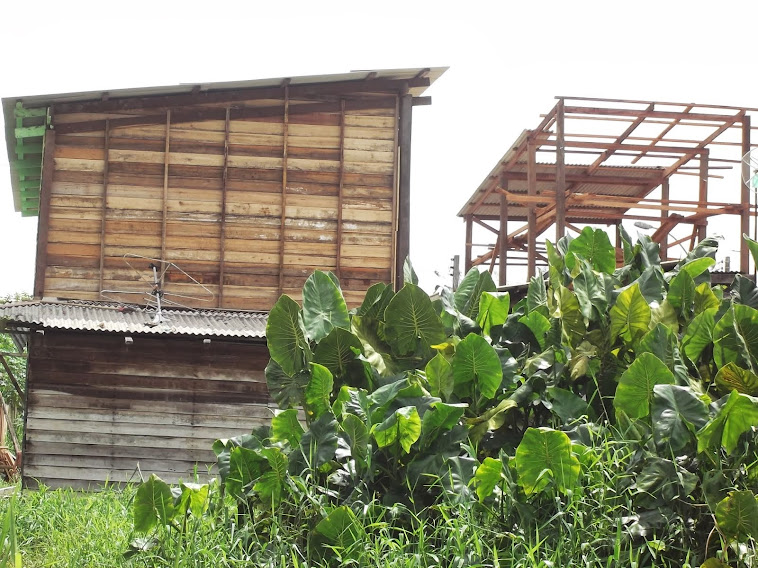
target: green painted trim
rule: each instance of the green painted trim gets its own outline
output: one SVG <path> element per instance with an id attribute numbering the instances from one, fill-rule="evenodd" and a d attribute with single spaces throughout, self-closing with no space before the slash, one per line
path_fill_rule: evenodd
<path id="1" fill-rule="evenodd" d="M 43 150 L 43 143 L 25 143 L 21 142 L 15 146 L 15 152 L 17 155 L 30 154 L 41 154 Z"/>
<path id="2" fill-rule="evenodd" d="M 17 118 L 42 117 L 47 115 L 47 109 L 44 107 L 33 108 L 27 109 L 28 108 L 23 108 L 22 103 L 18 102 L 14 111 L 14 116 Z"/>
<path id="3" fill-rule="evenodd" d="M 38 126 L 22 127 L 15 128 L 15 136 L 17 139 L 35 137 L 39 137 L 44 136 L 47 126 L 45 125 Z"/>

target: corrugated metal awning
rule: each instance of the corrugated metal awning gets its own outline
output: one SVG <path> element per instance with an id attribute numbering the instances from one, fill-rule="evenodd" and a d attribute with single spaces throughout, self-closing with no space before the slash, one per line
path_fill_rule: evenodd
<path id="1" fill-rule="evenodd" d="M 182 310 L 162 309 L 162 322 L 155 324 L 155 309 L 111 303 L 69 300 L 65 301 L 43 300 L 39 301 L 12 303 L 0 305 L 0 327 L 28 327 L 46 329 L 65 329 L 77 331 L 94 331 L 141 334 L 184 335 L 207 337 L 227 337 L 263 339 L 266 334 L 267 313 L 257 312 L 213 310 Z"/>

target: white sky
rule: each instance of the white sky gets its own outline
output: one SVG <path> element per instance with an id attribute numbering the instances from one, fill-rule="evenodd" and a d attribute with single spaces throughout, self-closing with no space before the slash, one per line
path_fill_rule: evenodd
<path id="1" fill-rule="evenodd" d="M 358 69 L 451 66 L 429 90 L 434 104 L 413 109 L 411 257 L 426 289 L 446 281 L 450 256 L 463 253 L 464 224 L 455 214 L 523 128 L 533 128 L 553 105 L 555 95 L 682 101 L 757 107 L 758 3 L 753 0 L 711 2 L 670 0 L 623 2 L 603 1 L 461 2 L 363 1 L 326 2 L 207 2 L 183 1 L 35 2 L 33 13 L 19 1 L 5 8 L 6 23 L 0 41 L 0 97 L 343 72 Z M 14 213 L 4 140 L 0 152 L 0 295 L 32 290 L 37 220 Z"/>

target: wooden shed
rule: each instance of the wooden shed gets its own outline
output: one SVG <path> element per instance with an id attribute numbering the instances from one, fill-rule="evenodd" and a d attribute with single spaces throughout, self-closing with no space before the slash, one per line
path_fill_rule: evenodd
<path id="1" fill-rule="evenodd" d="M 409 239 L 411 113 L 413 106 L 431 103 L 423 93 L 444 68 L 354 72 L 335 75 L 21 97 L 3 100 L 15 207 L 24 215 L 39 215 L 34 301 L 0 306 L 0 322 L 28 345 L 27 417 L 23 472 L 24 485 L 87 487 L 136 479 L 136 472 L 157 473 L 170 482 L 205 473 L 215 459 L 210 447 L 215 439 L 237 435 L 269 420 L 272 411 L 263 373 L 268 357 L 265 342 L 265 313 L 283 292 L 298 300 L 304 280 L 315 268 L 336 272 L 349 305 L 358 305 L 368 287 L 377 282 L 400 282 Z M 157 265 L 154 287 L 146 276 Z"/>

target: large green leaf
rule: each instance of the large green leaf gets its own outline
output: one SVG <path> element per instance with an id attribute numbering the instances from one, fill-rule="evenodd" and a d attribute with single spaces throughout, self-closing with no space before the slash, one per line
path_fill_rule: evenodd
<path id="1" fill-rule="evenodd" d="M 443 323 L 435 312 L 431 301 L 426 293 L 418 287 L 407 282 L 404 287 L 390 301 L 385 312 L 385 331 L 388 341 L 396 353 L 400 355 L 412 354 L 420 350 L 428 350 L 430 346 L 440 343 L 445 339 L 446 335 Z"/>
<path id="2" fill-rule="evenodd" d="M 695 316 L 687 327 L 681 342 L 683 352 L 693 363 L 697 362 L 704 349 L 713 342 L 713 331 L 715 327 L 715 316 L 717 312 L 717 308 L 710 308 Z"/>
<path id="3" fill-rule="evenodd" d="M 611 340 L 613 341 L 620 336 L 626 343 L 633 343 L 647 332 L 651 318 L 651 311 L 647 302 L 640 292 L 637 284 L 634 284 L 620 293 L 615 304 L 610 310 L 611 322 Z"/>
<path id="4" fill-rule="evenodd" d="M 353 512 L 349 507 L 343 505 L 334 509 L 323 519 L 315 526 L 315 532 L 322 537 L 332 545 L 342 549 L 348 548 L 354 544 L 363 537 L 364 529 Z"/>
<path id="5" fill-rule="evenodd" d="M 740 393 L 752 396 L 758 396 L 758 375 L 749 370 L 743 369 L 733 363 L 729 363 L 717 371 L 715 381 L 719 388 L 728 393 L 735 390 Z"/>
<path id="6" fill-rule="evenodd" d="M 398 443 L 405 453 L 410 453 L 411 446 L 418 440 L 421 434 L 421 419 L 415 406 L 405 406 L 397 410 L 381 423 L 375 426 L 372 433 L 379 447 L 381 448 L 389 446 L 396 442 Z"/>
<path id="7" fill-rule="evenodd" d="M 407 257 L 403 263 L 403 273 L 404 281 L 418 286 L 419 282 L 418 277 L 412 265 L 410 258 Z"/>
<path id="8" fill-rule="evenodd" d="M 579 344 L 583 339 L 586 332 L 586 328 L 579 302 L 575 293 L 563 286 L 554 289 L 555 309 L 552 315 L 560 320 L 563 339 L 569 346 L 574 346 Z"/>
<path id="9" fill-rule="evenodd" d="M 679 268 L 679 272 L 686 272 L 694 279 L 699 276 L 715 264 L 716 262 L 714 258 L 706 256 L 694 259 L 687 262 Z"/>
<path id="10" fill-rule="evenodd" d="M 379 330 L 381 323 L 368 316 L 353 316 L 352 321 L 352 332 L 358 338 L 361 343 L 363 350 L 366 359 L 377 372 L 383 376 L 387 376 L 392 375 L 400 369 L 398 363 L 391 354 L 392 348 L 380 337 Z"/>
<path id="11" fill-rule="evenodd" d="M 421 424 L 421 430 L 420 445 L 422 449 L 434 444 L 437 440 L 437 438 L 443 431 L 448 431 L 458 424 L 464 412 L 467 405 L 463 404 L 448 404 L 440 402 L 433 402 L 428 410 L 424 412 Z"/>
<path id="12" fill-rule="evenodd" d="M 442 354 L 438 353 L 435 357 L 430 360 L 425 367 L 425 371 L 432 396 L 436 396 L 446 400 L 452 395 L 454 387 L 454 382 L 452 366 Z"/>
<path id="13" fill-rule="evenodd" d="M 716 296 L 708 282 L 703 282 L 695 288 L 694 305 L 694 314 L 698 315 L 708 309 L 718 308 L 720 304 L 720 300 Z"/>
<path id="14" fill-rule="evenodd" d="M 611 243 L 607 233 L 601 229 L 594 229 L 590 227 L 585 227 L 580 234 L 569 243 L 568 252 L 565 258 L 566 266 L 573 271 L 576 264 L 576 257 L 580 257 L 588 261 L 595 270 L 609 274 L 613 274 L 616 268 L 615 249 Z"/>
<path id="15" fill-rule="evenodd" d="M 545 281 L 542 275 L 540 275 L 531 277 L 528 287 L 527 294 L 527 312 L 530 313 L 537 311 L 545 317 L 549 316 L 547 301 L 547 295 Z"/>
<path id="16" fill-rule="evenodd" d="M 522 317 L 517 320 L 529 328 L 538 342 L 540 350 L 545 348 L 545 338 L 547 333 L 551 328 L 551 322 L 538 311 L 533 311 Z"/>
<path id="17" fill-rule="evenodd" d="M 660 266 L 650 266 L 646 268 L 635 282 L 638 286 L 643 297 L 650 303 L 655 301 L 660 303 L 663 299 L 666 288 L 666 283 Z"/>
<path id="18" fill-rule="evenodd" d="M 494 397 L 502 381 L 503 371 L 498 354 L 490 344 L 482 337 L 472 333 L 458 344 L 452 366 L 456 394 L 457 392 L 461 397 L 478 395 L 490 399 Z"/>
<path id="19" fill-rule="evenodd" d="M 253 490 L 260 498 L 264 502 L 273 507 L 279 503 L 286 482 L 288 462 L 287 456 L 278 447 L 269 447 L 259 450 L 260 455 L 268 461 L 268 470 L 261 474 L 253 486 Z"/>
<path id="20" fill-rule="evenodd" d="M 480 299 L 483 292 L 494 292 L 498 289 L 488 271 L 479 272 L 475 266 L 469 271 L 461 282 L 454 294 L 454 306 L 456 310 L 465 316 L 471 319 L 476 320 L 478 314 Z"/>
<path id="21" fill-rule="evenodd" d="M 594 413 L 593 409 L 585 400 L 568 390 L 557 387 L 548 387 L 547 392 L 550 402 L 550 410 L 566 424 L 570 423 L 584 416 L 593 417 Z"/>
<path id="22" fill-rule="evenodd" d="M 742 304 L 758 309 L 758 287 L 755 282 L 748 278 L 744 275 L 738 274 L 735 278 L 729 291 L 731 297 L 735 303 Z"/>
<path id="23" fill-rule="evenodd" d="M 225 486 L 228 493 L 239 500 L 243 500 L 249 495 L 252 490 L 254 482 L 259 478 L 266 468 L 266 460 L 260 455 L 258 450 L 253 450 L 238 446 L 233 448 L 230 453 L 230 471 L 225 482 Z"/>
<path id="24" fill-rule="evenodd" d="M 170 486 L 153 473 L 145 482 L 140 485 L 135 495 L 133 511 L 134 517 L 134 528 L 135 532 L 147 533 L 159 523 L 166 525 L 172 521 L 175 515 L 174 500 Z"/>
<path id="25" fill-rule="evenodd" d="M 269 352 L 272 359 L 276 361 L 286 374 L 291 376 L 301 371 L 305 367 L 308 356 L 308 346 L 305 339 L 301 313 L 299 305 L 287 295 L 282 295 L 270 311 L 267 322 L 266 335 Z"/>
<path id="26" fill-rule="evenodd" d="M 621 411 L 631 418 L 643 418 L 649 414 L 654 391 L 654 386 L 660 384 L 673 384 L 675 380 L 673 374 L 660 359 L 650 353 L 641 353 L 622 375 L 619 382 L 614 399 L 614 405 L 617 412 Z"/>
<path id="27" fill-rule="evenodd" d="M 694 309 L 695 283 L 692 277 L 688 272 L 681 270 L 674 278 L 670 284 L 667 298 L 669 302 L 677 311 L 680 316 L 687 318 L 692 315 Z"/>
<path id="28" fill-rule="evenodd" d="M 294 407 L 301 406 L 304 401 L 304 394 L 305 388 L 311 376 L 304 370 L 297 372 L 292 376 L 288 375 L 277 362 L 272 359 L 269 362 L 264 371 L 270 396 L 274 399 L 280 408 L 284 409 Z"/>
<path id="29" fill-rule="evenodd" d="M 309 429 L 305 431 L 300 441 L 300 447 L 303 455 L 311 468 L 316 469 L 333 459 L 338 446 L 338 424 L 334 415 L 330 412 L 325 412 L 309 425 Z"/>
<path id="30" fill-rule="evenodd" d="M 745 490 L 730 492 L 728 496 L 717 505 L 715 513 L 716 522 L 720 532 L 730 541 L 736 540 L 744 542 L 751 538 L 758 538 L 758 502 L 755 495 L 750 491 Z"/>
<path id="31" fill-rule="evenodd" d="M 362 317 L 367 317 L 373 319 L 382 319 L 387 304 L 394 295 L 392 287 L 384 283 L 376 283 L 367 290 L 362 303 L 355 311 L 355 315 Z"/>
<path id="32" fill-rule="evenodd" d="M 476 485 L 476 492 L 480 501 L 483 501 L 493 493 L 495 487 L 500 483 L 503 478 L 502 473 L 502 461 L 487 456 L 477 469 L 474 477 Z"/>
<path id="33" fill-rule="evenodd" d="M 319 418 L 323 413 L 331 411 L 331 395 L 334 385 L 332 374 L 327 368 L 314 362 L 311 366 L 311 377 L 305 389 L 304 397 L 306 414 L 310 420 Z"/>
<path id="34" fill-rule="evenodd" d="M 758 266 L 758 242 L 752 239 L 746 234 L 743 233 L 743 239 L 747 244 L 753 258 L 755 265 Z"/>
<path id="35" fill-rule="evenodd" d="M 718 242 L 715 238 L 709 237 L 698 242 L 695 248 L 693 249 L 676 265 L 675 270 L 679 270 L 684 266 L 696 259 L 708 257 L 710 258 L 714 258 L 718 249 Z"/>
<path id="36" fill-rule="evenodd" d="M 181 492 L 179 498 L 175 504 L 176 513 L 177 517 L 186 515 L 188 511 L 196 518 L 200 518 L 208 508 L 209 504 L 209 484 L 190 483 L 182 482 L 179 487 Z"/>
<path id="37" fill-rule="evenodd" d="M 694 439 L 694 433 L 705 425 L 708 420 L 708 410 L 705 404 L 690 387 L 681 386 L 670 384 L 659 384 L 654 386 L 654 392 L 652 404 L 652 421 L 655 437 L 657 443 L 669 443 L 672 450 L 678 451 Z"/>
<path id="38" fill-rule="evenodd" d="M 303 291 L 303 308 L 302 317 L 309 338 L 313 341 L 317 342 L 326 337 L 333 328 L 338 327 L 349 329 L 350 325 L 347 308 L 339 286 L 335 282 L 332 275 L 317 270 L 311 274 L 304 284 Z"/>
<path id="39" fill-rule="evenodd" d="M 484 334 L 489 336 L 491 327 L 503 324 L 507 319 L 510 306 L 510 295 L 507 293 L 501 295 L 497 295 L 484 291 L 480 297 L 479 309 L 476 322 L 481 328 Z"/>
<path id="40" fill-rule="evenodd" d="M 758 427 L 758 398 L 732 391 L 727 400 L 720 408 L 714 417 L 697 433 L 698 445 L 698 453 L 708 449 L 722 447 L 730 454 L 734 451 L 741 435 L 753 429 Z"/>
<path id="41" fill-rule="evenodd" d="M 570 440 L 565 433 L 547 428 L 530 428 L 525 433 L 516 451 L 515 461 L 519 484 L 527 495 L 544 490 L 551 478 L 555 481 L 556 487 L 563 492 L 573 488 L 577 482 L 580 471 L 580 464 L 578 460 L 572 453 Z"/>
<path id="42" fill-rule="evenodd" d="M 357 460 L 364 463 L 368 454 L 369 432 L 365 423 L 357 415 L 350 413 L 346 413 L 343 417 L 340 427 L 343 432 L 348 436 L 352 455 Z"/>
<path id="43" fill-rule="evenodd" d="M 335 378 L 342 378 L 347 374 L 349 365 L 356 357 L 354 350 L 362 351 L 362 345 L 360 341 L 354 334 L 347 330 L 340 327 L 334 327 L 326 337 L 322 339 L 316 347 L 314 353 L 314 362 L 324 366 L 328 368 Z"/>
<path id="44" fill-rule="evenodd" d="M 291 447 L 297 447 L 304 431 L 299 421 L 297 409 L 292 408 L 285 410 L 276 410 L 271 422 L 271 432 L 270 441 L 277 442 L 287 441 Z"/>
<path id="45" fill-rule="evenodd" d="M 598 321 L 605 316 L 609 303 L 609 293 L 612 288 L 610 278 L 606 273 L 595 273 L 587 261 L 580 259 L 580 271 L 574 279 L 574 290 L 580 305 L 582 314 L 589 320 Z"/>
<path id="46" fill-rule="evenodd" d="M 714 329 L 714 358 L 718 367 L 722 367 L 728 363 L 733 362 L 743 368 L 758 372 L 758 310 L 739 304 L 733 304 L 731 307 L 717 323 Z"/>

